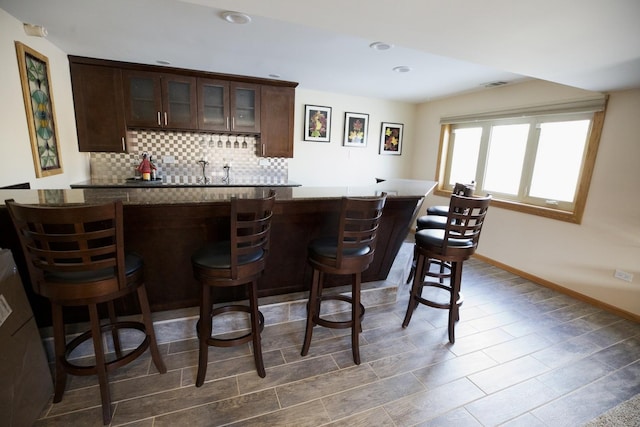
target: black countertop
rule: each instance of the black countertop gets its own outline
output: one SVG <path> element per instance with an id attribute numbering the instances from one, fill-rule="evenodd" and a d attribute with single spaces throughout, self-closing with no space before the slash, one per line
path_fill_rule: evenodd
<path id="1" fill-rule="evenodd" d="M 71 188 L 138 188 L 161 187 L 171 188 L 186 187 L 213 187 L 217 188 L 234 187 L 296 187 L 301 184 L 291 181 L 286 181 L 271 179 L 267 177 L 256 177 L 251 179 L 241 180 L 232 180 L 228 183 L 220 181 L 212 181 L 210 178 L 207 183 L 201 182 L 201 178 L 195 177 L 165 177 L 150 181 L 144 181 L 139 178 L 128 178 L 124 179 L 116 178 L 95 178 L 77 183 L 71 184 Z"/>

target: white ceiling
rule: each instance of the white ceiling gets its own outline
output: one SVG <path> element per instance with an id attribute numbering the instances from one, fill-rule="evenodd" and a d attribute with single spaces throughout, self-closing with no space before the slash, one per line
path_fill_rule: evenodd
<path id="1" fill-rule="evenodd" d="M 279 74 L 283 80 L 299 82 L 302 88 L 370 97 L 415 102 L 481 89 L 485 83 L 497 81 L 512 82 L 530 78 L 542 79 L 584 89 L 603 92 L 640 87 L 640 0 L 396 0 L 323 0 L 319 1 L 293 0 L 0 0 L 0 7 L 22 22 L 43 25 L 48 31 L 48 40 L 68 54 L 153 64 L 163 59 L 177 67 L 269 78 L 269 74 Z M 242 11 L 252 16 L 252 22 L 244 25 L 229 24 L 219 17 L 224 10 Z M 390 51 L 376 51 L 367 47 L 376 40 L 395 45 Z M 392 67 L 405 64 L 413 69 L 408 73 L 395 73 Z"/>

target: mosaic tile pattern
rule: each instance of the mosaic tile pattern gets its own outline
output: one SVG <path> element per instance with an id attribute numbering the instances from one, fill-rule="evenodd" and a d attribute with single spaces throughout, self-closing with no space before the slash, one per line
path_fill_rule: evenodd
<path id="1" fill-rule="evenodd" d="M 225 174 L 223 166 L 228 165 L 231 182 L 235 180 L 244 182 L 265 183 L 279 183 L 286 182 L 288 178 L 288 160 L 284 158 L 263 158 L 256 155 L 258 142 L 254 136 L 226 135 L 192 132 L 141 130 L 131 130 L 127 137 L 128 153 L 90 153 L 91 179 L 124 179 L 138 174 L 136 169 L 141 160 L 143 152 L 150 153 L 158 169 L 158 175 L 171 183 L 196 183 L 197 179 L 203 175 L 202 166 L 197 161 L 204 160 L 208 163 L 205 168 L 205 176 L 214 182 L 221 182 Z M 173 156 L 174 163 L 165 162 L 167 156 Z"/>

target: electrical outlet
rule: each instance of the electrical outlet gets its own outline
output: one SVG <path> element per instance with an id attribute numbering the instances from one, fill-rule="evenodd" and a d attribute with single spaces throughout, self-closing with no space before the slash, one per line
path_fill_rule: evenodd
<path id="1" fill-rule="evenodd" d="M 175 157 L 170 155 L 168 155 L 162 157 L 162 162 L 165 164 L 171 164 L 175 163 Z"/>
<path id="2" fill-rule="evenodd" d="M 633 274 L 622 270 L 616 269 L 614 275 L 614 277 L 628 282 L 632 282 L 633 280 Z"/>

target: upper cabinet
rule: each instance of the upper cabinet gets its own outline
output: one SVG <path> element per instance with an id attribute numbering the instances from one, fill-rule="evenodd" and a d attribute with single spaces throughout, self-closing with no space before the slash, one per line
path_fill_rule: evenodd
<path id="1" fill-rule="evenodd" d="M 261 88 L 261 126 L 259 155 L 263 157 L 280 157 L 293 158 L 293 153 L 294 103 L 295 103 L 295 89 L 292 87 L 280 87 L 263 85 Z"/>
<path id="2" fill-rule="evenodd" d="M 71 62 L 70 66 L 79 150 L 84 151 L 109 152 L 126 152 L 126 124 L 124 114 L 124 107 L 121 70 L 115 68 L 84 64 L 78 64 Z"/>
<path id="3" fill-rule="evenodd" d="M 166 130 L 182 130 L 255 135 L 261 141 L 257 155 L 268 157 L 293 157 L 294 100 L 297 83 L 137 64 L 73 56 L 69 56 L 75 110 L 80 151 L 105 151 L 126 152 L 126 128 L 142 128 Z"/>
<path id="4" fill-rule="evenodd" d="M 126 123 L 130 126 L 139 127 L 193 130 L 197 128 L 196 78 L 187 76 L 152 72 L 123 70 Z"/>
<path id="5" fill-rule="evenodd" d="M 203 78 L 198 78 L 197 86 L 198 98 L 198 129 L 234 133 L 260 133 L 260 86 L 255 84 L 232 82 L 222 80 Z"/>

